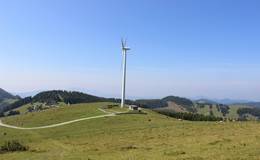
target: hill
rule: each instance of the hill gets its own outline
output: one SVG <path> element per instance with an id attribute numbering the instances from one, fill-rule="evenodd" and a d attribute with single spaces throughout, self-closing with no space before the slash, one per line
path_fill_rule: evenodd
<path id="1" fill-rule="evenodd" d="M 251 120 L 260 119 L 260 115 L 258 114 L 252 114 L 255 109 L 251 109 L 252 111 L 247 110 L 247 108 L 255 108 L 260 105 L 257 102 L 253 103 L 234 104 L 230 105 L 223 104 L 207 99 L 201 99 L 193 101 L 192 101 L 186 98 L 173 96 L 167 96 L 167 97 L 160 99 L 150 99 L 137 100 L 136 103 L 146 108 L 150 108 L 163 114 L 167 115 L 171 114 L 172 115 L 178 115 L 177 117 L 184 115 L 192 116 L 189 114 L 184 114 L 187 113 L 193 113 L 194 115 L 191 115 L 194 117 L 202 115 L 207 116 L 212 116 L 216 118 L 221 118 L 233 120 Z M 179 114 L 179 112 L 181 113 L 183 114 Z M 245 109 L 242 111 L 240 110 Z"/>
<path id="2" fill-rule="evenodd" d="M 222 104 L 229 105 L 241 103 L 247 103 L 251 101 L 247 100 L 235 99 L 231 99 L 225 98 L 227 99 L 214 99 L 215 102 Z"/>
<path id="3" fill-rule="evenodd" d="M 194 103 L 190 100 L 186 98 L 174 96 L 168 96 L 161 99 L 144 99 L 136 100 L 135 103 L 136 103 L 143 107 L 148 108 L 163 108 L 168 107 L 169 103 L 173 103 L 180 106 L 186 110 L 192 112 L 194 111 L 193 104 Z"/>
<path id="4" fill-rule="evenodd" d="M 2 116 L 3 112 L 6 110 L 9 105 L 14 103 L 15 102 L 21 98 L 19 96 L 15 96 L 9 93 L 1 88 L 0 89 L 0 116 Z"/>
<path id="5" fill-rule="evenodd" d="M 236 120 L 241 119 L 245 120 L 246 115 L 250 115 L 249 119 L 256 119 L 260 118 L 260 115 L 256 114 L 251 114 L 252 112 L 245 113 L 245 115 L 243 115 L 244 112 L 237 113 L 240 108 L 250 108 L 251 106 L 255 107 L 258 103 L 251 104 L 231 105 L 226 105 L 217 103 L 217 102 L 206 99 L 201 99 L 194 101 L 192 101 L 186 98 L 175 96 L 168 96 L 161 99 L 141 99 L 134 101 L 130 100 L 126 100 L 126 104 L 134 104 L 146 108 L 152 109 L 166 115 L 168 114 L 175 115 L 180 112 L 185 113 L 199 114 L 206 116 L 212 116 L 217 118 L 234 119 Z M 32 97 L 28 97 L 21 99 L 17 101 L 13 101 L 12 104 L 9 103 L 1 110 L 6 112 L 14 109 L 20 112 L 20 113 L 43 110 L 55 107 L 60 103 L 71 104 L 85 103 L 96 102 L 110 102 L 119 103 L 121 99 L 99 97 L 80 92 L 73 91 L 55 90 L 41 92 Z M 12 113 L 9 115 L 18 114 L 16 113 Z M 195 116 L 200 116 L 198 115 L 192 115 Z M 190 114 L 187 116 L 191 116 Z"/>
<path id="6" fill-rule="evenodd" d="M 0 101 L 7 99 L 16 99 L 19 97 L 15 96 L 14 96 L 1 88 L 0 89 Z"/>
<path id="7" fill-rule="evenodd" d="M 222 104 L 212 100 L 206 99 L 200 99 L 193 101 L 190 100 L 186 98 L 174 96 L 167 96 L 167 97 L 160 99 L 144 99 L 136 100 L 134 103 L 143 107 L 146 108 L 152 109 L 162 114 L 169 115 L 169 114 L 174 115 L 182 115 L 184 113 L 193 113 L 194 117 L 202 115 L 207 116 L 212 116 L 216 118 L 221 118 L 233 120 L 247 120 L 245 119 L 251 120 L 260 119 L 260 115 L 256 114 L 252 114 L 252 111 L 244 110 L 243 111 L 238 113 L 238 110 L 240 110 L 244 108 L 254 108 L 260 105 L 258 104 L 260 103 L 252 103 L 234 104 L 230 105 Z M 192 115 L 188 114 L 186 115 L 190 116 Z M 178 114 L 179 112 L 182 113 L 182 114 Z M 195 115 L 198 114 L 200 115 Z"/>
<path id="8" fill-rule="evenodd" d="M 51 91 L 46 91 L 39 93 L 36 95 L 32 97 L 26 97 L 15 102 L 7 106 L 6 106 L 4 111 L 9 111 L 23 106 L 29 104 L 40 103 L 45 104 L 48 106 L 56 105 L 57 104 L 61 102 L 68 104 L 84 103 L 95 102 L 112 101 L 116 101 L 112 99 L 108 99 L 91 95 L 79 92 L 71 91 L 73 92 L 67 91 L 57 90 L 53 90 Z"/>
<path id="9" fill-rule="evenodd" d="M 249 102 L 245 103 L 237 103 L 233 105 L 241 105 L 251 107 L 260 108 L 260 102 Z"/>
<path id="10" fill-rule="evenodd" d="M 53 90 L 52 91 L 48 91 L 42 92 L 34 96 L 32 99 L 33 102 L 37 102 L 54 103 L 61 102 L 73 104 L 80 103 L 97 102 L 106 101 L 106 99 L 104 98 L 99 97 L 87 94 L 81 92 L 71 91 Z"/>
<path id="11" fill-rule="evenodd" d="M 194 101 L 195 103 L 206 104 L 218 104 L 218 103 L 212 100 L 206 99 L 199 99 Z"/>
<path id="12" fill-rule="evenodd" d="M 0 137 L 0 147 L 7 141 L 16 140 L 29 147 L 29 151 L 19 152 L 13 152 L 0 154 L 0 159 L 10 160 L 17 159 L 43 160 L 44 159 L 66 160 L 73 159 L 85 159 L 98 160 L 105 159 L 109 160 L 148 159 L 154 160 L 161 159 L 183 160 L 186 159 L 213 160 L 230 159 L 228 160 L 245 159 L 250 159 L 255 160 L 260 158 L 258 147 L 260 147 L 259 141 L 260 127 L 258 123 L 252 122 L 228 122 L 224 123 L 179 121 L 173 118 L 164 116 L 150 110 L 144 109 L 145 114 L 125 114 L 77 122 L 58 127 L 34 130 L 22 130 L 0 127 L 1 132 Z M 62 106 L 59 108 L 55 108 L 41 112 L 2 118 L 3 122 L 8 124 L 26 127 L 41 126 L 76 119 L 79 117 L 86 117 L 104 114 L 97 109 L 111 103 L 102 103 L 74 104 L 70 106 Z M 111 112 L 117 108 L 106 109 Z"/>

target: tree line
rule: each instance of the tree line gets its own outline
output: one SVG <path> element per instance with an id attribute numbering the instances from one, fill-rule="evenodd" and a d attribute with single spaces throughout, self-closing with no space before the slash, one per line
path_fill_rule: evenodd
<path id="1" fill-rule="evenodd" d="M 243 117 L 243 115 L 248 114 L 250 114 L 258 118 L 259 120 L 260 116 L 260 108 L 240 108 L 237 110 L 237 114 L 238 113 L 240 117 Z"/>
<path id="2" fill-rule="evenodd" d="M 224 119 L 220 117 L 216 117 L 212 115 L 204 115 L 195 113 L 187 112 L 177 112 L 170 110 L 157 110 L 158 113 L 171 117 L 178 119 L 193 121 L 221 121 Z"/>

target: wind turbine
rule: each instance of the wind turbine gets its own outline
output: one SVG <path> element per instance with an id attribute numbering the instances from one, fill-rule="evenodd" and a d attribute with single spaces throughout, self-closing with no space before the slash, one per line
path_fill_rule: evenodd
<path id="1" fill-rule="evenodd" d="M 125 104 L 125 95 L 126 79 L 126 65 L 127 55 L 127 51 L 131 50 L 129 49 L 131 48 L 127 47 L 126 42 L 127 41 L 122 39 L 121 42 L 122 47 L 123 61 L 123 67 L 122 82 L 122 87 L 121 102 L 121 108 L 123 108 Z"/>

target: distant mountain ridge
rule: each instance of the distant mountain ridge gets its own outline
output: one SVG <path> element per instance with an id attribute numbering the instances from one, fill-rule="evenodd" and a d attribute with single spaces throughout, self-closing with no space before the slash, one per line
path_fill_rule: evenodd
<path id="1" fill-rule="evenodd" d="M 4 90 L 5 89 L 0 88 L 0 115 L 6 110 L 9 105 L 20 99 L 20 97 L 19 96 L 15 96 Z"/>
<path id="2" fill-rule="evenodd" d="M 15 96 L 4 90 L 5 89 L 0 88 L 0 101 L 4 100 L 5 99 L 15 99 L 19 97 L 17 96 Z"/>
<path id="3" fill-rule="evenodd" d="M 246 100 L 236 99 L 230 99 L 227 98 L 223 99 L 214 99 L 212 100 L 222 104 L 228 104 L 226 105 L 241 103 L 245 103 L 252 102 L 250 100 Z"/>
<path id="4" fill-rule="evenodd" d="M 197 96 L 199 97 L 192 97 L 191 99 L 196 102 L 196 101 L 203 100 L 207 101 L 211 101 L 215 103 L 222 104 L 230 105 L 233 104 L 243 103 L 256 102 L 253 100 L 244 99 L 240 99 L 224 98 L 210 98 L 202 96 Z"/>
<path id="5" fill-rule="evenodd" d="M 260 102 L 249 102 L 247 103 L 238 103 L 235 105 L 242 105 L 252 107 L 260 108 Z"/>
<path id="6" fill-rule="evenodd" d="M 208 104 L 216 104 L 218 103 L 212 100 L 208 99 L 201 98 L 203 99 L 199 99 L 194 101 L 195 103 Z"/>
<path id="7" fill-rule="evenodd" d="M 234 110 L 231 106 L 224 103 L 220 103 L 216 101 L 208 99 L 199 99 L 193 101 L 187 98 L 175 96 L 168 96 L 160 99 L 146 99 L 128 100 L 124 101 L 129 105 L 134 104 L 144 108 L 148 108 L 162 112 L 181 113 L 201 114 L 207 116 L 224 117 L 229 118 L 229 116 L 238 117 L 236 109 Z M 32 97 L 18 98 L 7 92 L 2 89 L 0 93 L 3 98 L 12 98 L 4 100 L 15 100 L 13 101 L 5 101 L 5 103 L 0 104 L 0 113 L 6 112 L 20 107 L 30 103 L 32 104 L 40 102 L 40 103 L 44 103 L 49 106 L 56 105 L 60 102 L 68 104 L 86 103 L 95 102 L 111 102 L 120 103 L 122 99 L 112 98 L 108 98 L 100 97 L 88 94 L 81 92 L 74 91 L 56 90 L 44 91 L 39 93 Z M 239 108 L 248 108 L 248 106 L 256 107 L 260 107 L 260 103 L 256 102 L 252 102 L 250 103 L 241 103 L 242 106 L 239 106 Z M 240 110 L 240 116 L 246 113 L 250 114 L 256 110 Z"/>

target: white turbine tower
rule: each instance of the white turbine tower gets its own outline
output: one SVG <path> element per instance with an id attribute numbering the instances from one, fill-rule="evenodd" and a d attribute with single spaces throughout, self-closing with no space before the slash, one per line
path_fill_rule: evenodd
<path id="1" fill-rule="evenodd" d="M 123 68 L 122 83 L 122 87 L 121 102 L 121 108 L 123 108 L 125 103 L 125 96 L 126 80 L 126 65 L 127 55 L 127 51 L 131 50 L 130 49 L 130 48 L 126 46 L 126 39 L 125 42 L 122 38 L 121 42 L 122 46 L 123 62 Z"/>

